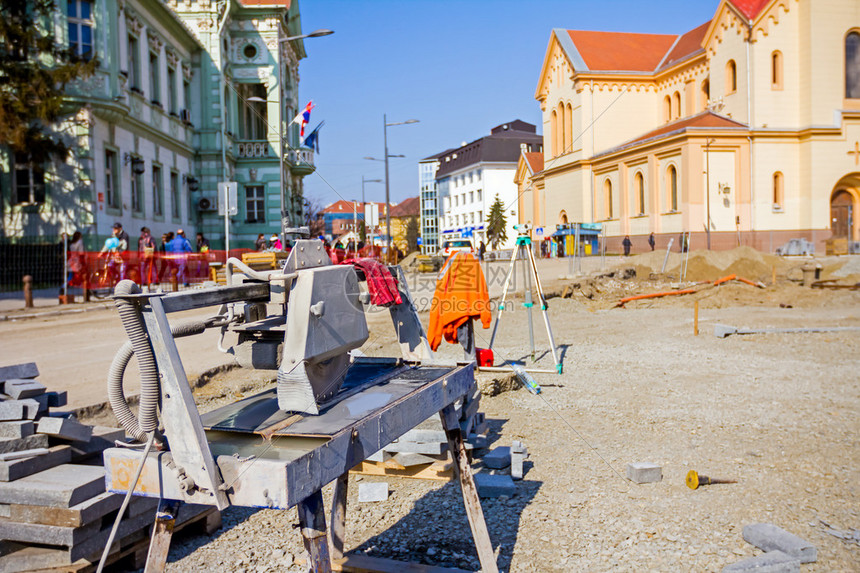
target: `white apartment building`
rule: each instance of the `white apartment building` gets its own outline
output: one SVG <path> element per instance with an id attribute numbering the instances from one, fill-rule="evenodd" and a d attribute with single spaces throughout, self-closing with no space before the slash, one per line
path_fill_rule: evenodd
<path id="1" fill-rule="evenodd" d="M 506 249 L 513 248 L 516 236 L 513 226 L 517 223 L 518 213 L 517 186 L 514 179 L 518 159 L 522 151 L 531 152 L 542 151 L 542 136 L 536 134 L 535 126 L 519 120 L 494 127 L 489 135 L 437 156 L 439 166 L 436 172 L 436 191 L 439 209 L 438 225 L 440 247 L 445 239 L 470 238 L 476 246 L 482 241 L 487 243 L 486 218 L 497 195 L 502 202 L 507 220 L 507 239 L 499 248 Z"/>

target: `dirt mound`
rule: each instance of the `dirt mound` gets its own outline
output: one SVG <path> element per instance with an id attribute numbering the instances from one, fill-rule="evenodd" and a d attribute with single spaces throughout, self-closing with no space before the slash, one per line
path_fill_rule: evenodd
<path id="1" fill-rule="evenodd" d="M 766 254 L 749 247 L 744 246 L 728 251 L 715 251 L 701 250 L 689 252 L 685 280 L 690 281 L 714 280 L 732 274 L 757 281 L 763 281 L 770 278 L 775 267 L 780 273 L 787 265 L 781 257 Z M 665 254 L 656 251 L 634 257 L 627 264 L 631 262 L 636 265 L 649 266 L 653 272 L 660 272 Z M 668 274 L 680 277 L 683 271 L 684 257 L 681 253 L 671 253 L 666 267 Z"/>
<path id="2" fill-rule="evenodd" d="M 399 264 L 405 269 L 409 269 L 416 265 L 416 260 L 420 252 L 416 251 L 411 253 L 402 259 Z"/>

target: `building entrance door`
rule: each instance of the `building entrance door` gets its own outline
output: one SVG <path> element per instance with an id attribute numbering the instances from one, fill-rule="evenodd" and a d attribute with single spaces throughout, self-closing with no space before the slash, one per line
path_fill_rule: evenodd
<path id="1" fill-rule="evenodd" d="M 851 195 L 846 191 L 838 191 L 833 197 L 831 201 L 831 229 L 833 238 L 842 238 L 851 239 L 851 232 L 854 223 L 853 202 Z"/>

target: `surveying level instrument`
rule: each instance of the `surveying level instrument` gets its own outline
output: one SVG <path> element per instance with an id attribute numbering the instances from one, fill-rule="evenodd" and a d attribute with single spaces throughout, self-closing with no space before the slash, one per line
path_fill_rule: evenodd
<path id="1" fill-rule="evenodd" d="M 531 281 L 533 277 L 554 361 L 558 373 L 562 374 L 562 365 L 559 360 L 547 311 L 548 307 L 537 270 L 535 261 L 531 246 L 532 242 L 528 234 L 531 225 L 522 224 L 514 226 L 518 233 L 515 249 L 512 255 L 508 272 L 504 283 L 503 290 L 488 348 L 492 349 L 500 320 L 504 311 L 509 287 L 515 272 L 515 263 L 521 259 L 524 278 L 524 300 L 523 305 L 526 309 L 529 329 L 529 337 L 531 357 L 533 362 L 535 358 L 535 351 L 534 330 L 532 318 L 532 309 L 534 305 L 532 296 Z"/>

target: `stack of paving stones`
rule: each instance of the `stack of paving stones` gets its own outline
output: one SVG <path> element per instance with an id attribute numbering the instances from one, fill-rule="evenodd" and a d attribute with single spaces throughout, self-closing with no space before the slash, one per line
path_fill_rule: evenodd
<path id="1" fill-rule="evenodd" d="M 429 467 L 434 464 L 439 465 L 448 463 L 450 459 L 447 438 L 438 415 L 434 415 L 369 457 L 366 461 L 384 463 L 389 467 L 416 468 L 420 466 Z M 457 403 L 455 407 L 462 435 L 466 437 L 466 447 L 474 451 L 486 448 L 488 443 L 488 426 L 484 414 L 479 412 L 481 392 L 475 387 L 472 393 Z"/>
<path id="2" fill-rule="evenodd" d="M 522 442 L 514 440 L 510 446 L 496 446 L 481 457 L 482 466 L 474 475 L 475 481 L 479 496 L 483 498 L 497 498 L 502 496 L 513 497 L 516 493 L 516 485 L 514 480 L 522 480 L 524 476 L 524 463 L 528 456 L 528 449 Z"/>
<path id="3" fill-rule="evenodd" d="M 0 367 L 0 573 L 39 570 L 85 571 L 94 569 L 104 547 L 123 499 L 121 495 L 106 492 L 102 452 L 117 440 L 125 441 L 125 432 L 120 429 L 80 424 L 71 414 L 50 410 L 66 405 L 67 392 L 50 392 L 36 380 L 39 373 L 34 363 L 20 365 Z M 158 499 L 134 496 L 118 530 L 109 561 L 114 562 L 135 552 L 132 558 L 144 559 Z M 213 530 L 220 525 L 220 514 L 211 507 L 186 505 L 182 507 L 176 523 L 205 521 L 207 529 Z"/>

